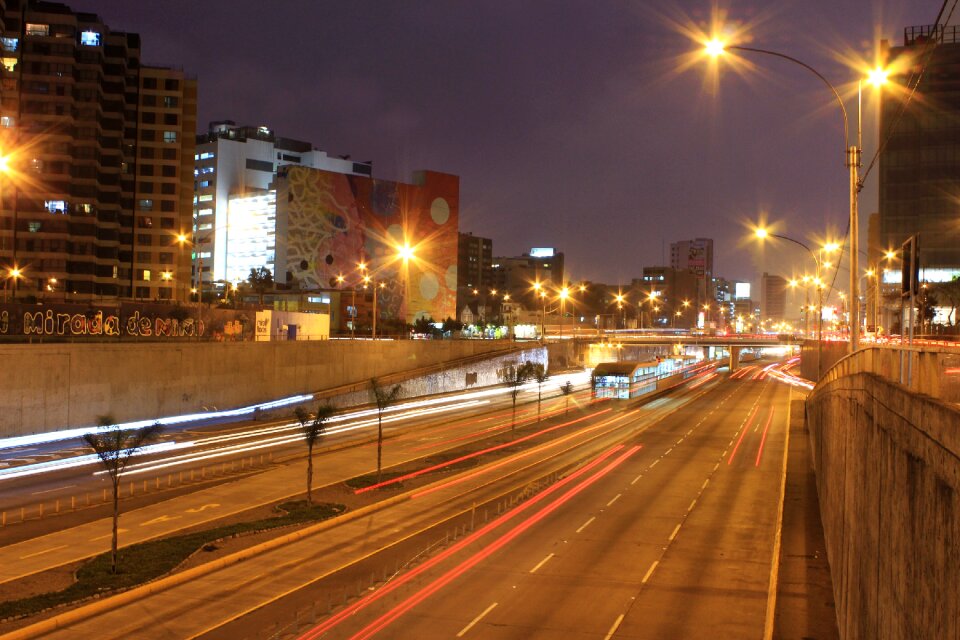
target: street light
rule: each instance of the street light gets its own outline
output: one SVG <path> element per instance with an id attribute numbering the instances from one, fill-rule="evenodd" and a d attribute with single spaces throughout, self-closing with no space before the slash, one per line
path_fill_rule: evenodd
<path id="1" fill-rule="evenodd" d="M 839 92 L 822 74 L 811 66 L 789 55 L 765 49 L 728 44 L 716 38 L 703 44 L 706 54 L 715 59 L 729 50 L 768 55 L 788 61 L 805 68 L 823 82 L 832 93 L 841 111 L 843 122 L 844 150 L 844 166 L 849 170 L 849 200 L 850 273 L 849 284 L 851 304 L 850 325 L 850 349 L 852 353 L 859 349 L 859 275 L 858 262 L 859 240 L 858 195 L 864 184 L 858 173 L 861 165 L 862 143 L 862 77 L 858 82 L 857 135 L 855 144 L 850 145 L 848 116 L 844 102 Z M 868 74 L 868 83 L 878 87 L 887 81 L 887 73 L 881 69 L 875 69 Z"/>

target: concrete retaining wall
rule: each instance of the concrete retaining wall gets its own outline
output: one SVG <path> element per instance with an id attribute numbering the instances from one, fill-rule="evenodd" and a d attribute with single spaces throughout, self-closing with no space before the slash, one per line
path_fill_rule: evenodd
<path id="1" fill-rule="evenodd" d="M 0 438 L 95 424 L 96 416 L 109 413 L 119 422 L 190 413 L 213 407 L 225 409 L 343 385 L 480 354 L 516 348 L 515 343 L 494 341 L 447 340 L 443 341 L 359 341 L 195 343 L 112 343 L 0 345 Z"/>
<path id="2" fill-rule="evenodd" d="M 806 409 L 829 562 L 833 578 L 839 630 L 845 640 L 960 638 L 960 412 L 946 403 L 912 393 L 894 382 L 869 373 L 858 373 L 824 381 L 807 400 Z"/>
<path id="3" fill-rule="evenodd" d="M 825 341 L 818 347 L 817 340 L 805 340 L 801 347 L 801 361 L 800 365 L 801 375 L 805 378 L 815 382 L 835 364 L 849 353 L 849 344 L 845 342 L 837 342 Z M 818 357 L 821 362 L 818 370 Z"/>

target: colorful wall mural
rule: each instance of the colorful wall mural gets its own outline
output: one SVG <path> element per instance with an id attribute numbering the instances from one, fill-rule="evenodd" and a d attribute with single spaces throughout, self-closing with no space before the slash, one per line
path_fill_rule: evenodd
<path id="1" fill-rule="evenodd" d="M 341 174 L 297 166 L 281 167 L 277 182 L 277 235 L 276 268 L 278 282 L 299 283 L 303 289 L 350 287 L 360 282 L 359 262 L 368 264 L 368 274 L 384 285 L 378 298 L 378 317 L 383 318 L 403 318 L 408 322 L 427 316 L 439 320 L 456 316 L 456 284 L 458 234 L 459 178 L 453 175 L 427 171 L 416 173 L 412 184 L 394 182 Z M 415 257 L 404 262 L 397 250 L 405 246 L 412 247 Z M 344 278 L 342 285 L 337 281 L 341 274 Z"/>

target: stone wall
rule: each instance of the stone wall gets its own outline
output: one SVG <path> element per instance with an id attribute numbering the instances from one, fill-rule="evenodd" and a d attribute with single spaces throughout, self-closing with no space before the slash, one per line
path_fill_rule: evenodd
<path id="1" fill-rule="evenodd" d="M 97 416 L 110 413 L 118 422 L 192 413 L 206 409 L 237 407 L 353 383 L 487 353 L 517 348 L 512 342 L 468 340 L 406 341 L 370 341 L 178 343 L 81 343 L 0 345 L 0 437 L 5 437 L 93 425 Z"/>
<path id="2" fill-rule="evenodd" d="M 828 555 L 833 579 L 840 637 L 849 640 L 940 638 L 960 638 L 960 412 L 954 406 L 911 392 L 900 385 L 870 373 L 856 373 L 824 381 L 807 400 L 806 411 Z"/>

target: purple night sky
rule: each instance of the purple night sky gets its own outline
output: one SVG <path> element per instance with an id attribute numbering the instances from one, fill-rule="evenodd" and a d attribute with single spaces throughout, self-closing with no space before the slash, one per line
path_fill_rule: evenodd
<path id="1" fill-rule="evenodd" d="M 355 160 L 374 160 L 374 176 L 407 181 L 414 169 L 427 168 L 461 175 L 461 230 L 494 238 L 494 255 L 517 255 L 533 246 L 555 246 L 566 253 L 569 277 L 615 283 L 639 276 L 643 267 L 666 262 L 671 241 L 706 236 L 716 240 L 715 273 L 729 278 L 754 280 L 762 268 L 787 275 L 805 268 L 802 255 L 786 245 L 762 253 L 744 241 L 747 223 L 765 210 L 780 232 L 803 240 L 845 230 L 848 200 L 839 114 L 823 84 L 799 67 L 765 56 L 750 58 L 756 67 L 741 74 L 725 63 L 716 90 L 711 90 L 707 62 L 679 71 L 685 54 L 697 48 L 683 29 L 710 29 L 712 4 L 677 0 L 494 2 L 436 0 L 411 2 L 192 0 L 149 2 L 122 0 L 67 0 L 74 10 L 98 12 L 112 29 L 141 32 L 146 62 L 179 66 L 199 77 L 199 124 L 222 119 L 271 127 L 280 135 L 306 140 L 333 155 L 350 154 Z M 856 113 L 855 72 L 842 61 L 852 55 L 871 61 L 879 37 L 901 45 L 903 26 L 934 23 L 940 1 L 798 0 L 791 2 L 735 2 L 722 6 L 730 20 L 746 25 L 747 45 L 793 54 L 853 94 L 847 108 Z M 862 237 L 866 238 L 866 216 L 876 210 L 876 174 L 870 175 L 861 199 Z M 873 101 L 865 103 L 865 160 L 876 148 Z"/>

